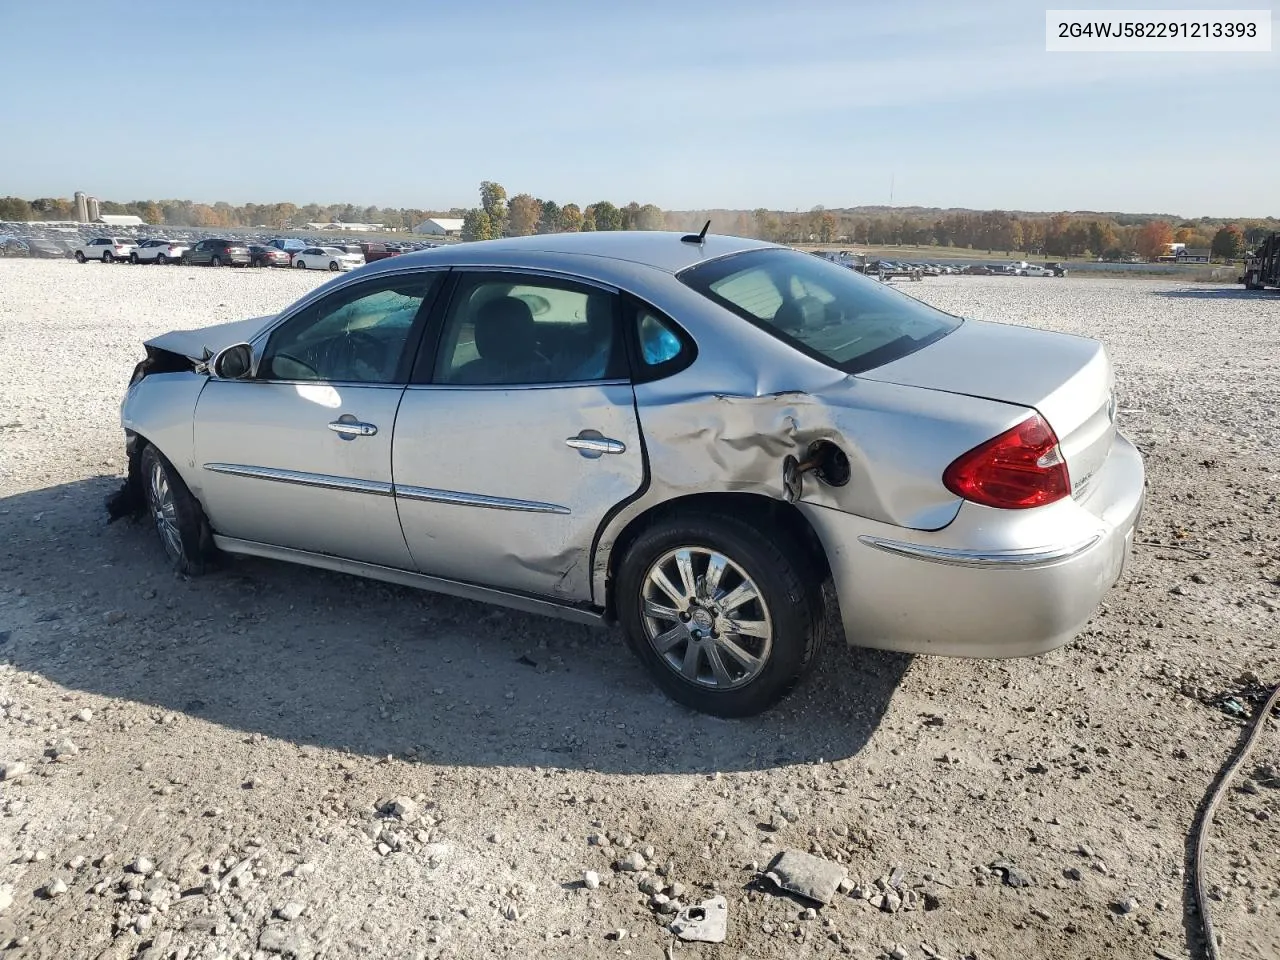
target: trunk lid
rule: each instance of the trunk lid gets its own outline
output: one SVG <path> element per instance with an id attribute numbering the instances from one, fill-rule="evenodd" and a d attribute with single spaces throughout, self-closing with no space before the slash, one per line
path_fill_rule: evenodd
<path id="1" fill-rule="evenodd" d="M 1108 457 L 1114 436 L 1114 373 L 1103 343 L 1092 339 L 1019 326 L 967 319 L 955 331 L 913 354 L 857 375 L 866 379 L 1000 401 L 1036 409 L 1048 422 L 1058 437 L 1072 485 L 1072 495 L 1078 499 L 1087 493 L 1090 479 Z"/>

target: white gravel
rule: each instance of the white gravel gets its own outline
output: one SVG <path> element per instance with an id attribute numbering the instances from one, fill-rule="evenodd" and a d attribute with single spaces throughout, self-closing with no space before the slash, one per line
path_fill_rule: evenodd
<path id="1" fill-rule="evenodd" d="M 658 695 L 616 636 L 454 600 L 253 560 L 199 580 L 174 577 L 145 525 L 103 524 L 102 502 L 123 468 L 117 403 L 146 336 L 274 311 L 329 277 L 319 274 L 0 260 L 0 761 L 27 769 L 0 784 L 0 888 L 14 900 L 0 914 L 0 943 L 24 957 L 256 957 L 259 950 L 329 957 L 660 957 L 672 937 L 640 885 L 693 904 L 723 894 L 729 903 L 725 947 L 678 946 L 678 957 L 888 956 L 1183 956 L 1188 913 L 1186 834 L 1205 789 L 1237 742 L 1243 720 L 1222 707 L 1228 695 L 1253 710 L 1260 687 L 1280 681 L 1280 540 L 1275 371 L 1280 368 L 1280 295 L 1141 280 L 940 277 L 902 288 L 955 312 L 1103 337 L 1118 364 L 1123 426 L 1146 452 L 1151 488 L 1141 539 L 1187 549 L 1138 546 L 1129 575 L 1073 645 L 1038 659 L 981 663 L 830 649 L 813 680 L 768 716 L 736 724 L 689 714 Z M 1273 730 L 1243 788 L 1219 811 L 1211 855 L 1215 919 L 1234 956 L 1280 954 L 1280 753 Z M 804 905 L 746 885 L 783 848 L 798 848 L 844 864 L 854 888 L 809 918 Z M 646 861 L 635 873 L 612 869 L 634 851 Z M 899 910 L 875 909 L 891 888 Z M 67 892 L 41 895 L 55 875 Z"/>

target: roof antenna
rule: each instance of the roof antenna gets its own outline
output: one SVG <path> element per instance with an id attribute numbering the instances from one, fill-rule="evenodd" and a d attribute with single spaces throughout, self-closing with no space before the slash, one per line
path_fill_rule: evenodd
<path id="1" fill-rule="evenodd" d="M 708 219 L 701 230 L 698 234 L 689 234 L 682 237 L 680 242 L 692 243 L 702 245 L 711 223 L 710 219 Z"/>

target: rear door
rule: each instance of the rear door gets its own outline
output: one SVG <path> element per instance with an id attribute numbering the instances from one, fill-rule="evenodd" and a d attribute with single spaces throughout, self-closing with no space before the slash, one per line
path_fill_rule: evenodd
<path id="1" fill-rule="evenodd" d="M 608 511 L 641 489 L 644 463 L 616 291 L 563 279 L 518 273 L 477 271 L 455 275 L 448 304 L 427 340 L 436 349 L 424 351 L 402 401 L 396 423 L 392 462 L 401 525 L 417 568 L 427 574 L 574 602 L 591 600 L 590 558 L 594 537 Z"/>
<path id="2" fill-rule="evenodd" d="M 397 408 L 441 273 L 416 271 L 346 285 L 292 316 L 268 334 L 255 376 L 237 380 L 211 379 L 201 394 L 195 413 L 195 444 L 204 504 L 213 528 L 223 536 L 406 569 L 414 567 L 401 532 L 392 491 L 392 437 Z"/>

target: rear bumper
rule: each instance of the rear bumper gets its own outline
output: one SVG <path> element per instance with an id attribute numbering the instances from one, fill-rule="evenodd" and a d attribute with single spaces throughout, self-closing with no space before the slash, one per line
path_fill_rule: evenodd
<path id="1" fill-rule="evenodd" d="M 1118 433 L 1110 457 L 1094 478 L 1087 497 L 1081 501 L 1068 500 L 1031 511 L 1001 511 L 965 502 L 953 523 L 938 532 L 911 531 L 822 507 L 800 504 L 826 548 L 849 644 L 911 653 L 990 658 L 1018 657 L 1042 653 L 1068 643 L 1093 614 L 1105 593 L 1121 577 L 1143 505 L 1146 477 L 1139 452 Z"/>

